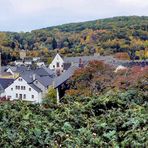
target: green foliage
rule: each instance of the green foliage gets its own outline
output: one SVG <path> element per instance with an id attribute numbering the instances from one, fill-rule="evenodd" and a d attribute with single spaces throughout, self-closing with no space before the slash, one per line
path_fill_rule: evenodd
<path id="1" fill-rule="evenodd" d="M 47 104 L 54 103 L 56 104 L 57 103 L 56 100 L 57 97 L 56 94 L 57 96 L 56 91 L 53 87 L 49 87 L 47 94 L 46 94 L 44 99 L 43 102 Z"/>
<path id="2" fill-rule="evenodd" d="M 130 90 L 123 92 L 115 92 L 111 91 L 102 96 L 88 97 L 68 97 L 63 98 L 62 103 L 58 106 L 52 105 L 48 108 L 45 108 L 46 106 L 33 105 L 25 103 L 19 102 L 12 103 L 12 102 L 1 104 L 0 109 L 0 130 L 1 134 L 0 143 L 0 147 L 57 147 L 124 147 L 147 147 L 148 143 L 148 136 L 147 132 L 148 128 L 148 116 L 147 112 L 148 106 L 148 101 L 146 96 L 140 96 L 141 92 L 138 90 Z"/>

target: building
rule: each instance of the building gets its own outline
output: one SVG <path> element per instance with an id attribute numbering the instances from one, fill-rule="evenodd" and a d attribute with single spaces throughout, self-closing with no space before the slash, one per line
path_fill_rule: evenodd
<path id="1" fill-rule="evenodd" d="M 64 62 L 60 55 L 58 54 L 57 54 L 49 66 L 50 69 L 56 72 L 57 75 L 60 75 L 64 70 Z"/>
<path id="2" fill-rule="evenodd" d="M 53 77 L 54 77 L 53 73 L 50 69 L 46 68 L 37 68 L 39 69 L 24 71 L 26 72 L 21 73 L 19 77 L 12 82 L 14 83 L 10 84 L 6 89 L 5 87 L 5 96 L 11 100 L 21 100 L 28 101 L 34 103 L 41 103 L 43 98 L 47 92 L 49 87 L 52 86 L 53 81 Z"/>

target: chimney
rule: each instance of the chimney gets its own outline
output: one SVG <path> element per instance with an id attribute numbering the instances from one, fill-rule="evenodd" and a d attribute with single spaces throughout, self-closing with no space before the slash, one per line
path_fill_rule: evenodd
<path id="1" fill-rule="evenodd" d="M 34 73 L 32 76 L 33 81 L 37 80 L 36 79 L 36 75 Z"/>
<path id="2" fill-rule="evenodd" d="M 82 68 L 83 66 L 83 62 L 81 58 L 79 60 L 79 67 Z"/>

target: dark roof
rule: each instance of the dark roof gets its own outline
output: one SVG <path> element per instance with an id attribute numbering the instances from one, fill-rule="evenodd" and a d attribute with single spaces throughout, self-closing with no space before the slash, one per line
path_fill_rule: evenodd
<path id="1" fill-rule="evenodd" d="M 42 77 L 43 76 L 51 76 L 55 73 L 53 71 L 48 68 L 44 67 L 40 67 L 42 68 L 38 68 L 35 70 L 34 71 L 36 74 Z"/>
<path id="2" fill-rule="evenodd" d="M 36 79 L 37 80 L 44 86 L 47 87 L 52 84 L 53 80 L 53 78 L 48 75 L 49 76 L 41 76 L 35 73 L 35 71 L 31 70 L 29 71 L 27 71 L 21 74 L 21 76 L 28 84 L 32 84 Z M 35 80 L 33 78 L 33 74 L 35 76 Z"/>
<path id="3" fill-rule="evenodd" d="M 29 84 L 32 88 L 38 92 L 42 92 L 43 91 L 32 83 L 30 84 Z"/>
<path id="4" fill-rule="evenodd" d="M 54 88 L 56 88 L 62 84 L 70 78 L 74 73 L 74 71 L 79 67 L 75 66 L 71 66 L 67 71 L 63 73 L 58 77 L 55 78 L 53 82 L 54 84 Z"/>
<path id="5" fill-rule="evenodd" d="M 5 89 L 9 86 L 14 82 L 14 79 L 8 79 L 0 78 L 0 82 L 1 88 Z"/>
<path id="6" fill-rule="evenodd" d="M 48 76 L 42 77 L 36 76 L 36 80 L 38 80 L 43 86 L 47 87 L 51 85 L 52 85 L 53 81 L 53 78 L 52 78 Z"/>
<path id="7" fill-rule="evenodd" d="M 24 66 L 19 66 L 18 68 L 17 66 L 16 72 L 21 73 L 22 73 L 28 70 L 28 67 Z"/>
<path id="8" fill-rule="evenodd" d="M 72 63 L 64 63 L 64 70 L 68 70 L 70 68 L 71 64 Z"/>
<path id="9" fill-rule="evenodd" d="M 34 73 L 34 71 L 30 70 L 31 71 L 27 71 L 21 74 L 21 77 L 28 83 L 32 83 L 33 81 L 33 77 L 32 77 Z"/>

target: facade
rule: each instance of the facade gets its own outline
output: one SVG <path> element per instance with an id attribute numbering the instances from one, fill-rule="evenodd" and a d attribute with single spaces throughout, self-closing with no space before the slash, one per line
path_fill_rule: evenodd
<path id="1" fill-rule="evenodd" d="M 30 84 L 30 85 L 21 77 L 20 77 L 16 79 L 10 86 L 5 89 L 6 98 L 9 98 L 11 100 L 20 100 L 29 101 L 35 103 L 41 103 L 42 99 L 41 101 L 42 97 L 42 91 L 36 87 L 32 87 L 34 86 Z"/>
<path id="2" fill-rule="evenodd" d="M 52 62 L 49 66 L 50 69 L 56 72 L 57 75 L 59 75 L 63 72 L 64 68 L 64 61 L 59 54 L 57 54 Z"/>
<path id="3" fill-rule="evenodd" d="M 23 65 L 24 64 L 23 60 L 18 60 L 13 63 L 17 66 Z"/>

